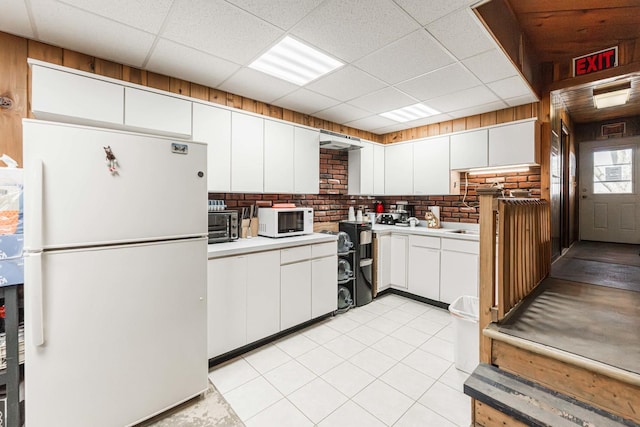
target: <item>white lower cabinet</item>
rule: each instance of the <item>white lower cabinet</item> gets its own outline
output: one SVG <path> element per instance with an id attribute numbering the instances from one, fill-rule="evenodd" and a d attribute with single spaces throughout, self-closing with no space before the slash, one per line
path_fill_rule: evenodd
<path id="1" fill-rule="evenodd" d="M 458 297 L 462 295 L 478 296 L 479 254 L 479 246 L 478 242 L 449 239 L 443 239 L 442 244 L 441 269 L 440 301 L 451 304 Z"/>
<path id="2" fill-rule="evenodd" d="M 281 314 L 280 323 L 281 331 L 297 325 L 311 319 L 311 299 L 312 295 L 311 276 L 311 270 L 312 266 L 310 260 L 307 260 L 281 266 Z"/>
<path id="3" fill-rule="evenodd" d="M 408 240 L 408 235 L 402 235 L 392 234 L 390 240 L 390 285 L 396 287 L 407 288 L 407 262 Z"/>
<path id="4" fill-rule="evenodd" d="M 408 278 L 408 292 L 420 296 L 437 301 L 441 301 L 440 288 L 440 238 L 428 236 L 409 236 Z"/>
<path id="5" fill-rule="evenodd" d="M 247 256 L 247 322 L 247 344 L 280 332 L 280 260 L 279 251 L 268 251 Z"/>
<path id="6" fill-rule="evenodd" d="M 312 261 L 312 284 L 311 307 L 311 317 L 315 318 L 334 311 L 337 309 L 337 256 L 335 255 L 314 259 Z M 335 244 L 331 243 L 335 252 Z"/>
<path id="7" fill-rule="evenodd" d="M 377 277 L 377 291 L 379 292 L 390 287 L 391 277 L 390 279 L 391 255 L 391 236 L 387 235 L 380 235 L 376 237 L 377 241 L 377 257 L 376 261 Z"/>
<path id="8" fill-rule="evenodd" d="M 228 258 L 212 259 L 208 261 L 207 297 L 208 327 L 208 357 L 212 358 L 247 344 L 247 304 L 247 256 L 237 256 Z"/>

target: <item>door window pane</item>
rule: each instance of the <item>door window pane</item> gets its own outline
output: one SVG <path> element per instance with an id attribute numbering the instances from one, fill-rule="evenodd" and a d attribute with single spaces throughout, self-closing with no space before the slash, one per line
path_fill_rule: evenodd
<path id="1" fill-rule="evenodd" d="M 632 180 L 633 174 L 633 151 L 630 147 L 629 149 L 608 150 L 598 151 L 593 153 L 593 190 L 594 194 L 624 194 L 633 192 Z"/>

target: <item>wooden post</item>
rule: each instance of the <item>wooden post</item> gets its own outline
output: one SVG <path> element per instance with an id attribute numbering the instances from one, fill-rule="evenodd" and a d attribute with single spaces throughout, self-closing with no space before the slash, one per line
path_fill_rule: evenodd
<path id="1" fill-rule="evenodd" d="M 479 323 L 480 345 L 480 363 L 491 363 L 491 340 L 483 335 L 482 330 L 492 322 L 492 308 L 494 304 L 496 260 L 496 219 L 497 197 L 501 192 L 496 188 L 482 189 L 478 187 L 477 191 L 480 201 L 480 278 L 479 301 Z"/>

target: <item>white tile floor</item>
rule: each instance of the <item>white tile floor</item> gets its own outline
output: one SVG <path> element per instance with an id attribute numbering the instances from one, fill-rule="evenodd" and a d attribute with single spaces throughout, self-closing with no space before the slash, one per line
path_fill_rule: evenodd
<path id="1" fill-rule="evenodd" d="M 321 426 L 373 427 L 377 426 L 468 427 L 471 421 L 470 399 L 461 390 L 468 375 L 456 369 L 453 363 L 453 330 L 449 312 L 396 295 L 385 295 L 366 305 L 329 319 L 212 369 L 209 378 L 248 427 Z"/>

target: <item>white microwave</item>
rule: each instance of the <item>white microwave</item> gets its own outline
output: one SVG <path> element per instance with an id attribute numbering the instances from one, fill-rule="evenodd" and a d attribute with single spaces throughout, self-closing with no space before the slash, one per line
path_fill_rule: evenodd
<path id="1" fill-rule="evenodd" d="M 258 216 L 259 228 L 258 235 L 263 236 L 276 238 L 281 237 L 286 237 L 309 234 L 313 233 L 313 208 L 270 208 L 260 207 L 258 210 Z"/>

